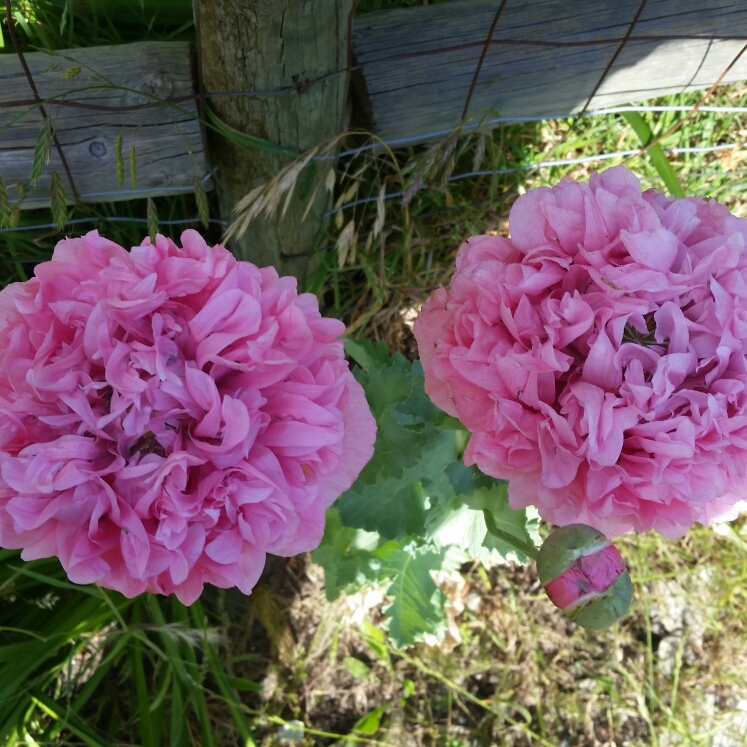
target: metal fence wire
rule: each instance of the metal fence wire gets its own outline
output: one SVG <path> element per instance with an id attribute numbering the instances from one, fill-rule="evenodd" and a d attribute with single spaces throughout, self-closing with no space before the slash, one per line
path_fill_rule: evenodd
<path id="1" fill-rule="evenodd" d="M 545 155 L 534 161 L 496 169 L 477 169 L 451 174 L 446 181 L 453 182 L 473 178 L 512 174 L 522 175 L 547 168 L 563 167 L 640 156 L 664 139 L 698 112 L 729 114 L 747 114 L 747 107 L 707 105 L 714 92 L 747 50 L 747 35 L 718 36 L 720 40 L 746 42 L 695 106 L 630 105 L 593 109 L 593 101 L 628 44 L 644 41 L 685 41 L 710 37 L 690 34 L 636 35 L 635 31 L 649 0 L 641 1 L 624 35 L 591 40 L 565 41 L 554 39 L 495 38 L 507 5 L 521 0 L 500 0 L 484 38 L 464 43 L 395 55 L 392 59 L 406 60 L 414 56 L 425 56 L 472 48 L 481 49 L 462 108 L 461 135 L 507 125 L 556 119 L 571 121 L 562 138 L 567 139 L 583 119 L 638 112 L 658 113 L 682 112 L 685 116 L 669 129 L 639 148 L 601 152 L 576 158 L 552 159 Z M 488 51 L 496 45 L 550 48 L 584 47 L 605 45 L 613 48 L 607 64 L 580 110 L 544 116 L 497 116 L 470 121 L 470 111 L 475 91 Z M 4 102 L 5 109 L 38 110 L 45 124 L 51 116 L 47 109 L 71 107 L 106 112 L 135 112 L 156 107 L 176 107 L 190 101 L 198 101 L 200 113 L 205 111 L 205 103 L 218 97 L 268 97 L 301 95 L 311 87 L 341 76 L 349 77 L 361 67 L 355 64 L 350 52 L 347 67 L 318 78 L 271 90 L 205 92 L 200 83 L 198 92 L 160 99 L 153 97 L 144 103 L 114 107 L 87 101 L 72 101 L 63 97 L 42 98 L 22 50 L 14 28 L 11 0 L 4 0 L 8 29 L 12 45 L 21 64 L 31 95 Z M 313 156 L 311 160 L 319 162 L 350 159 L 374 151 L 400 149 L 450 136 L 453 130 L 440 128 L 408 137 L 372 141 L 331 154 Z M 152 190 L 145 188 L 115 192 L 79 192 L 62 148 L 52 126 L 52 143 L 58 155 L 77 205 L 80 200 L 105 201 L 112 197 L 135 199 L 148 197 Z M 323 212 L 318 218 L 323 219 L 357 206 L 405 197 L 407 190 L 402 189 L 349 200 Z M 98 222 L 146 224 L 148 219 L 117 214 L 105 216 L 75 217 L 64 222 L 64 228 Z M 745 145 L 737 141 L 713 145 L 667 148 L 663 151 L 670 155 L 736 151 Z M 43 220 L 0 229 L 1 234 L 57 229 L 61 224 Z M 747 169 L 716 169 L 689 174 L 702 178 L 732 176 L 747 173 Z M 205 223 L 205 215 L 192 218 L 158 221 L 165 226 Z M 159 195 L 190 194 L 194 187 L 178 187 L 159 189 Z M 228 221 L 210 218 L 209 223 L 221 229 L 228 228 Z M 203 187 L 209 183 L 214 174 L 208 171 L 199 181 Z M 426 190 L 430 185 L 422 183 L 416 191 Z M 33 197 L 27 197 L 26 206 L 33 206 Z M 7 125 L 0 132 L 0 138 Z"/>

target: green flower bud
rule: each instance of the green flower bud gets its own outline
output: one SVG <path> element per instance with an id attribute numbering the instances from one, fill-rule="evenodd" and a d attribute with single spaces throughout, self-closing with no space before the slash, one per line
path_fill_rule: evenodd
<path id="1" fill-rule="evenodd" d="M 612 625 L 628 611 L 632 597 L 632 583 L 624 562 L 619 552 L 601 532 L 586 525 L 574 524 L 555 529 L 540 548 L 537 558 L 537 568 L 541 582 L 550 600 L 570 618 L 583 627 L 598 630 Z"/>

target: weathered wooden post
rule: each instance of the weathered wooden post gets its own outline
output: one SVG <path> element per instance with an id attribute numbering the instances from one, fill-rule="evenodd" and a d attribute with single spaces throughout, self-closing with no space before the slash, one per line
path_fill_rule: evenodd
<path id="1" fill-rule="evenodd" d="M 222 121 L 235 129 L 300 152 L 338 133 L 342 126 L 347 75 L 333 75 L 346 69 L 348 56 L 348 22 L 353 0 L 195 0 L 199 25 L 203 81 L 206 92 L 239 91 L 270 91 L 287 87 L 297 87 L 280 95 L 218 97 L 210 99 L 209 105 Z M 242 238 L 231 247 L 238 257 L 262 266 L 272 264 L 281 272 L 303 278 L 321 228 L 319 217 L 328 203 L 324 188 L 319 190 L 314 208 L 305 221 L 301 219 L 306 205 L 295 196 L 284 218 L 256 219 Z M 229 220 L 235 203 L 287 163 L 287 159 L 263 151 L 249 152 L 211 132 L 208 137 L 211 160 L 218 168 L 221 214 Z"/>

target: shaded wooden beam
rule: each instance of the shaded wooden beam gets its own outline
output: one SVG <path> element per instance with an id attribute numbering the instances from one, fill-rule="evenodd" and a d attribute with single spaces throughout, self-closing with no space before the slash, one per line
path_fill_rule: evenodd
<path id="1" fill-rule="evenodd" d="M 51 55 L 40 53 L 27 54 L 26 59 L 42 98 L 52 98 L 104 107 L 105 110 L 72 107 L 51 103 L 45 104 L 66 157 L 78 192 L 83 202 L 100 202 L 166 195 L 192 191 L 194 177 L 201 178 L 206 174 L 203 144 L 194 101 L 137 108 L 160 99 L 188 96 L 194 92 L 189 45 L 183 42 L 144 42 L 133 44 L 63 50 Z M 30 100 L 32 96 L 18 58 L 13 53 L 0 55 L 0 175 L 6 183 L 11 201 L 18 199 L 20 184 L 29 193 L 19 207 L 26 209 L 48 206 L 49 175 L 54 168 L 61 176 L 69 198 L 73 194 L 55 149 L 50 149 L 50 159 L 35 190 L 28 190 L 34 150 L 43 118 L 36 107 L 11 103 Z M 125 164 L 125 185 L 119 187 L 114 144 L 118 135 L 122 135 L 122 151 Z M 136 187 L 130 182 L 129 155 L 134 146 L 136 154 Z M 63 79 L 63 74 L 79 67 L 81 71 L 74 77 Z"/>
<path id="2" fill-rule="evenodd" d="M 465 100 L 489 29 L 499 3 L 495 0 L 457 0 L 446 3 L 357 16 L 353 29 L 353 52 L 366 84 L 372 129 L 385 140 L 426 139 L 427 133 L 451 129 L 460 121 Z M 638 0 L 509 0 L 497 25 L 468 110 L 472 116 L 551 117 L 581 110 L 627 31 L 640 5 Z M 747 41 L 722 37 L 747 36 L 747 3 L 741 0 L 649 0 L 630 40 L 591 103 L 592 109 L 712 86 Z M 747 55 L 730 72 L 724 83 L 747 79 Z M 529 42 L 601 42 L 584 46 L 544 46 Z M 672 35 L 701 37 L 697 39 L 650 39 Z"/>
<path id="3" fill-rule="evenodd" d="M 202 0 L 197 2 L 203 77 L 206 92 L 270 90 L 298 86 L 282 95 L 211 99 L 210 105 L 218 116 L 230 127 L 299 153 L 341 132 L 345 101 L 346 77 L 347 56 L 348 18 L 354 0 Z M 302 280 L 324 231 L 320 216 L 328 204 L 328 193 L 321 188 L 309 216 L 304 220 L 305 201 L 294 196 L 285 215 L 254 220 L 243 237 L 230 243 L 236 256 L 262 266 L 273 264 L 282 274 L 293 274 Z M 218 183 L 222 217 L 230 219 L 234 204 L 289 162 L 287 158 L 258 150 L 248 151 L 211 132 L 208 137 L 212 162 L 218 167 Z M 335 165 L 330 161 L 324 164 L 325 170 Z"/>

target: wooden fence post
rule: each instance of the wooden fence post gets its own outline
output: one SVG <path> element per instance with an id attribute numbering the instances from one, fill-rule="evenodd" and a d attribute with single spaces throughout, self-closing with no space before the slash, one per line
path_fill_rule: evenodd
<path id="1" fill-rule="evenodd" d="M 196 0 L 204 90 L 209 93 L 225 91 L 269 91 L 295 85 L 294 91 L 270 96 L 219 97 L 210 99 L 209 105 L 222 121 L 237 130 L 300 152 L 338 133 L 341 129 L 347 76 L 343 74 L 313 83 L 317 79 L 346 69 L 348 54 L 348 23 L 352 0 Z M 324 190 L 320 188 L 314 210 L 302 221 L 305 204 L 294 197 L 284 218 L 256 219 L 242 238 L 233 241 L 232 250 L 240 259 L 249 260 L 260 266 L 272 264 L 283 274 L 294 274 L 302 281 L 321 228 L 318 217 L 329 203 Z M 251 153 L 210 132 L 207 140 L 212 164 L 218 168 L 221 214 L 228 220 L 234 204 L 288 162 L 286 158 L 258 150 Z"/>

